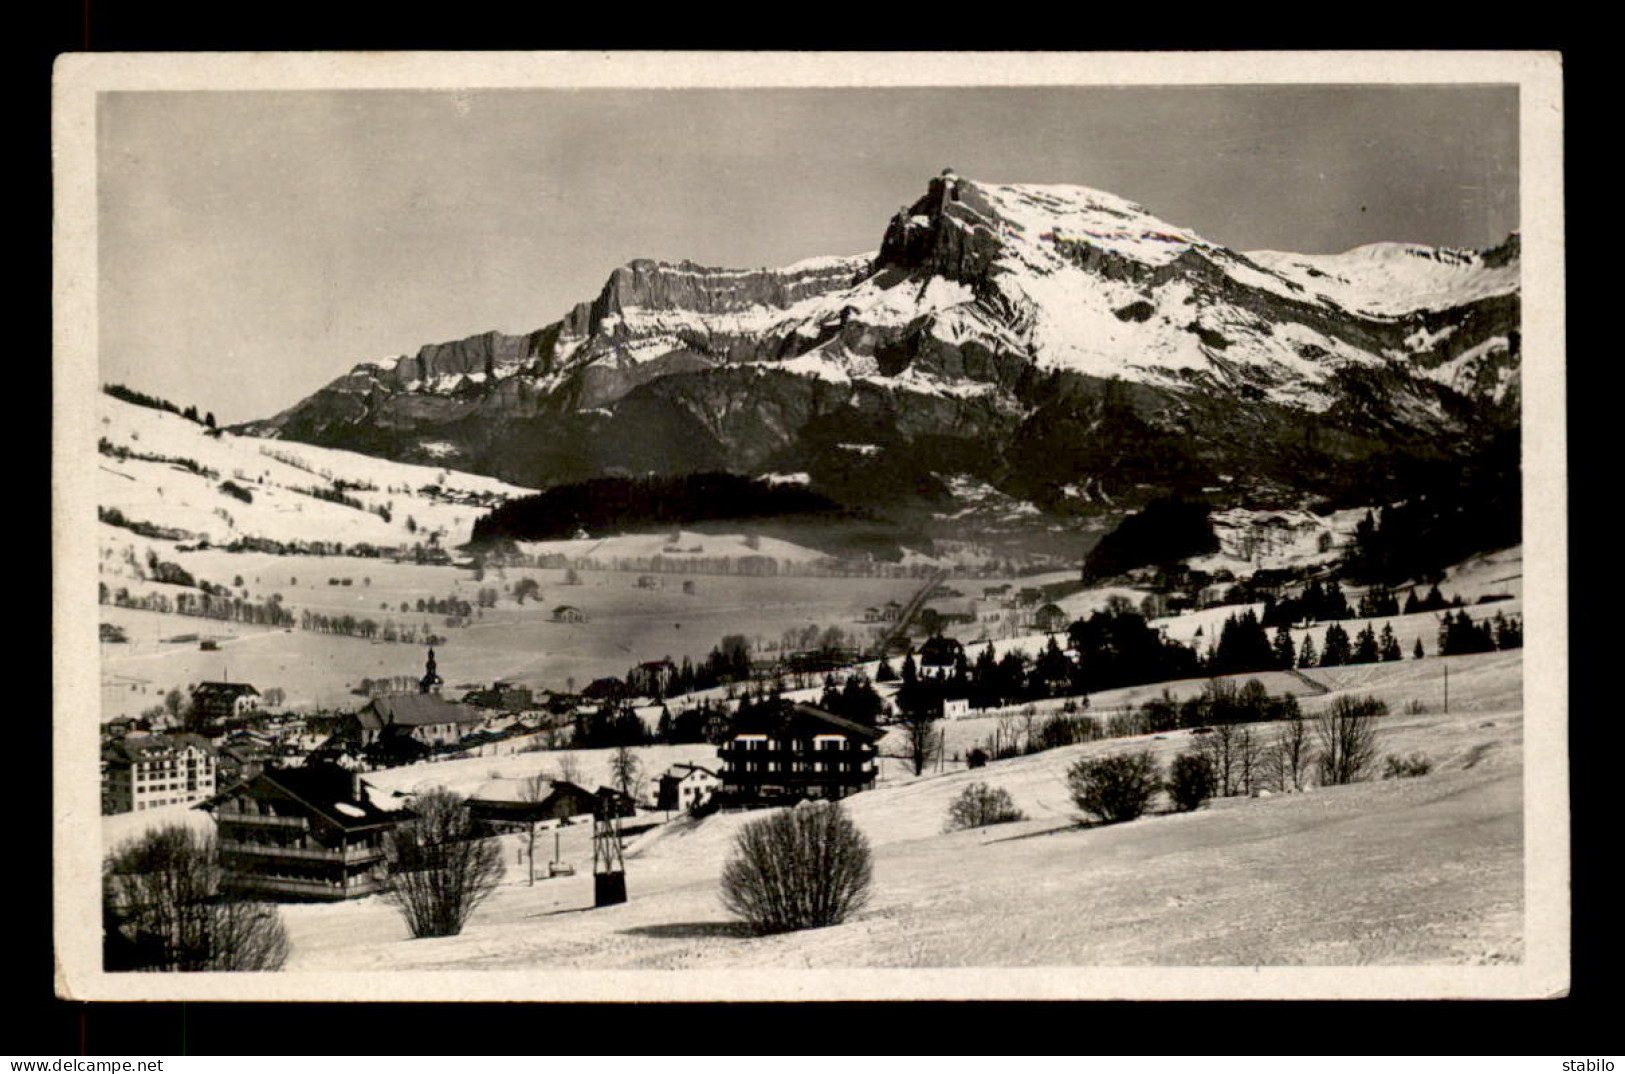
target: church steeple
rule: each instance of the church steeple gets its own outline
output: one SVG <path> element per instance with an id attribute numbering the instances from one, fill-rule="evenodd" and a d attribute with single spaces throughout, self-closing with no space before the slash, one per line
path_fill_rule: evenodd
<path id="1" fill-rule="evenodd" d="M 420 681 L 420 693 L 428 694 L 433 693 L 438 694 L 442 685 L 443 681 L 437 673 L 433 647 L 429 647 L 426 663 L 426 673 Z"/>

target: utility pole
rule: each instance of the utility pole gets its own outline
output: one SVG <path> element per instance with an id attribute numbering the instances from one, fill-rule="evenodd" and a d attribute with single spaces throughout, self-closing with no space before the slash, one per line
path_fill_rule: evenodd
<path id="1" fill-rule="evenodd" d="M 1444 666 L 1444 713 L 1449 714 L 1449 676 L 1448 663 L 1446 659 Z"/>

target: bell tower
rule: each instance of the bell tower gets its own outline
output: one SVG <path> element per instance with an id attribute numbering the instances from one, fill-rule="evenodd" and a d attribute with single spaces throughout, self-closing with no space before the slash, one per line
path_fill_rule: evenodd
<path id="1" fill-rule="evenodd" d="M 420 681 L 420 693 L 427 694 L 438 694 L 443 683 L 442 678 L 437 674 L 434 650 L 430 646 L 427 656 L 425 674 Z"/>

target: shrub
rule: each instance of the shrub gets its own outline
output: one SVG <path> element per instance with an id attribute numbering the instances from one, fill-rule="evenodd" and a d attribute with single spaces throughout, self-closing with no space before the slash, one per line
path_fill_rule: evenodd
<path id="1" fill-rule="evenodd" d="M 838 802 L 798 806 L 747 824 L 740 832 L 721 876 L 721 896 L 724 906 L 758 933 L 775 933 L 840 924 L 864 905 L 870 896 L 872 880 L 871 855 L 867 839 L 849 819 Z"/>
<path id="2" fill-rule="evenodd" d="M 1212 761 L 1205 755 L 1198 753 L 1186 753 L 1178 756 L 1172 764 L 1167 789 L 1176 808 L 1181 811 L 1194 811 L 1207 799 L 1213 796 L 1216 786 L 1216 778 Z"/>
<path id="3" fill-rule="evenodd" d="M 1067 782 L 1071 794 L 1078 807 L 1108 823 L 1133 820 L 1144 812 L 1150 800 L 1161 786 L 1160 772 L 1149 750 L 1095 759 L 1083 759 L 1070 766 L 1067 772 Z"/>
<path id="4" fill-rule="evenodd" d="M 1432 770 L 1432 760 L 1422 753 L 1414 753 L 1407 757 L 1391 754 L 1386 757 L 1383 779 L 1407 778 L 1426 775 Z"/>
<path id="5" fill-rule="evenodd" d="M 502 853 L 496 839 L 478 837 L 476 825 L 462 797 L 439 788 L 417 796 L 412 805 L 414 818 L 395 827 L 385 845 L 391 868 L 392 887 L 387 898 L 400 910 L 414 938 L 458 935 L 474 909 L 493 892 L 502 875 Z"/>
<path id="6" fill-rule="evenodd" d="M 1025 814 L 1015 807 L 1007 791 L 978 782 L 968 786 L 950 804 L 944 831 L 955 831 L 1027 819 Z"/>

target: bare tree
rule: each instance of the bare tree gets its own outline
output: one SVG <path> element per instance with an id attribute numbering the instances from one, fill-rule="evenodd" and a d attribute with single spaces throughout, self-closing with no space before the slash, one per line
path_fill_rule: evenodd
<path id="1" fill-rule="evenodd" d="M 560 781 L 579 786 L 581 778 L 581 769 L 579 759 L 572 753 L 566 753 L 558 759 L 558 768 Z"/>
<path id="2" fill-rule="evenodd" d="M 1270 751 L 1270 756 L 1278 789 L 1282 791 L 1302 791 L 1306 784 L 1310 760 L 1309 733 L 1308 724 L 1299 713 L 1295 712 L 1278 725 L 1275 739 Z"/>
<path id="3" fill-rule="evenodd" d="M 635 799 L 639 798 L 643 782 L 640 777 L 641 765 L 637 757 L 629 747 L 623 744 L 617 748 L 611 760 L 611 778 L 613 786 L 623 794 Z"/>
<path id="4" fill-rule="evenodd" d="M 522 779 L 520 789 L 520 800 L 534 806 L 539 806 L 551 794 L 553 782 L 550 774 L 544 769 Z M 533 813 L 527 824 L 528 834 L 527 851 L 528 886 L 534 886 L 535 877 L 534 862 L 534 848 L 537 820 Z"/>
<path id="5" fill-rule="evenodd" d="M 106 970 L 183 971 L 259 971 L 280 969 L 290 949 L 278 912 L 269 905 L 234 899 L 221 892 L 221 874 L 214 837 L 172 824 L 121 846 L 103 861 L 104 956 Z"/>
<path id="6" fill-rule="evenodd" d="M 1236 794 L 1240 784 L 1244 764 L 1241 726 L 1230 720 L 1220 720 L 1213 725 L 1212 733 L 1203 736 L 1198 749 L 1211 763 L 1215 784 L 1215 794 L 1220 797 L 1226 797 Z"/>
<path id="7" fill-rule="evenodd" d="M 392 887 L 387 898 L 399 908 L 415 938 L 458 935 L 474 909 L 493 892 L 502 875 L 501 851 L 495 839 L 478 834 L 464 798 L 438 787 L 415 797 L 412 806 L 415 817 L 397 826 L 386 843 L 386 852 L 391 868 Z"/>
<path id="8" fill-rule="evenodd" d="M 1316 719 L 1315 732 L 1320 749 L 1318 761 L 1319 776 L 1322 784 L 1337 785 L 1355 782 L 1368 777 L 1377 759 L 1377 734 L 1376 717 L 1386 712 L 1386 706 L 1373 698 L 1358 699 L 1344 696 L 1336 698 Z"/>

